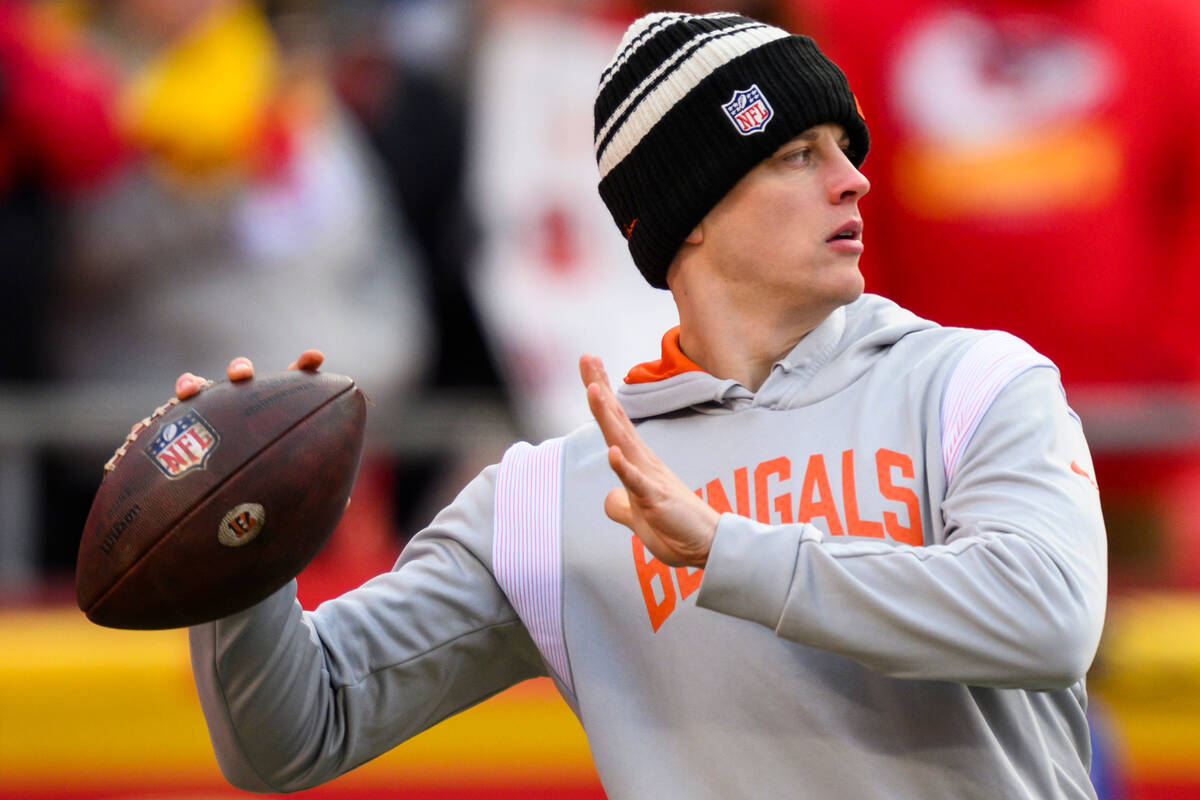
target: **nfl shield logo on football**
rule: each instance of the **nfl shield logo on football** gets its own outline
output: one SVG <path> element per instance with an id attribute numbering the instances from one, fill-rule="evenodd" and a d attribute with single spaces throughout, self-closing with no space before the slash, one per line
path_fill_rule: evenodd
<path id="1" fill-rule="evenodd" d="M 741 135 L 750 135 L 764 130 L 767 124 L 773 117 L 773 110 L 764 95 L 755 83 L 748 88 L 734 93 L 729 102 L 721 106 Z"/>
<path id="2" fill-rule="evenodd" d="M 194 469 L 203 469 L 208 459 L 219 443 L 219 436 L 215 429 L 195 411 L 189 411 L 180 418 L 164 424 L 144 451 L 168 479 L 176 479 Z"/>

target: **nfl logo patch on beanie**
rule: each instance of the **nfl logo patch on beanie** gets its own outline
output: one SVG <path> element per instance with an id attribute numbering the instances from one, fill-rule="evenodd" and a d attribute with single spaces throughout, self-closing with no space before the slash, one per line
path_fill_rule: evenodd
<path id="1" fill-rule="evenodd" d="M 773 115 L 772 109 L 757 85 L 751 85 L 748 89 L 736 92 L 728 103 L 722 106 L 741 134 L 746 135 L 763 131 Z"/>

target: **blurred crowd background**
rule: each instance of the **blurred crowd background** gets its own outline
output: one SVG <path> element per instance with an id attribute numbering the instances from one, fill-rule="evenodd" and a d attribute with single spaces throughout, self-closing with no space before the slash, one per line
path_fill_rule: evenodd
<path id="1" fill-rule="evenodd" d="M 390 566 L 406 539 L 513 436 L 539 441 L 587 421 L 574 363 L 583 351 L 601 354 L 615 376 L 658 353 L 658 338 L 677 321 L 669 296 L 644 285 L 596 193 L 591 107 L 596 81 L 629 20 L 649 10 L 735 10 L 814 37 L 847 74 L 872 132 L 865 172 L 874 186 L 864 202 L 867 288 L 942 323 L 1010 330 L 1053 359 L 1092 443 L 1110 539 L 1112 619 L 1125 626 L 1101 648 L 1096 684 L 1110 687 L 1112 719 L 1103 720 L 1110 797 L 1200 797 L 1200 772 L 1168 772 L 1200 755 L 1179 731 L 1200 732 L 1200 655 L 1179 642 L 1200 640 L 1200 232 L 1200 4 L 1192 0 L 779 0 L 655 3 L 632 0 L 56 0 L 0 3 L 0 600 L 7 609 L 70 604 L 74 553 L 102 465 L 132 423 L 166 398 L 182 370 L 219 377 L 231 356 L 249 355 L 262 371 L 281 368 L 308 346 L 326 351 L 326 369 L 354 376 L 373 400 L 369 450 L 347 519 L 300 584 L 308 606 Z M 1182 753 L 1164 767 L 1138 749 Z M 1181 724 L 1153 749 L 1154 724 Z"/>

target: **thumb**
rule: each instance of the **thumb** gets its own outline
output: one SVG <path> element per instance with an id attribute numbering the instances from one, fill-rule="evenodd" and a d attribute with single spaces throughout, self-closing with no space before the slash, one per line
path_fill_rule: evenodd
<path id="1" fill-rule="evenodd" d="M 607 516 L 614 521 L 632 528 L 632 512 L 628 492 L 623 488 L 618 487 L 610 491 L 605 498 L 604 509 Z"/>

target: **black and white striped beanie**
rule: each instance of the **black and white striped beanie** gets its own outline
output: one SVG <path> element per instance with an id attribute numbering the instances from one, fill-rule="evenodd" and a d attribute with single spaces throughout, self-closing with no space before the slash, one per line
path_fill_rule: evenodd
<path id="1" fill-rule="evenodd" d="M 600 174 L 599 192 L 626 239 L 635 263 L 652 286 L 666 288 L 667 269 L 688 234 L 742 176 L 786 142 L 816 124 L 841 123 L 849 136 L 855 166 L 861 164 L 869 145 L 867 127 L 842 71 L 820 52 L 814 41 L 730 12 L 699 15 L 666 12 L 646 15 L 631 24 L 599 83 L 595 104 L 595 148 Z"/>

